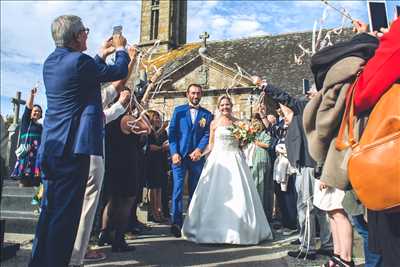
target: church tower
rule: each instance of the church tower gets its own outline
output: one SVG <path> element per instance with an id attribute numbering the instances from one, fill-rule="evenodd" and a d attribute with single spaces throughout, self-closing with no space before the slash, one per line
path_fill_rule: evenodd
<path id="1" fill-rule="evenodd" d="M 187 0 L 142 0 L 141 12 L 140 47 L 149 48 L 154 44 L 156 40 L 160 41 L 158 53 L 163 53 L 175 48 L 186 43 L 187 17 Z"/>

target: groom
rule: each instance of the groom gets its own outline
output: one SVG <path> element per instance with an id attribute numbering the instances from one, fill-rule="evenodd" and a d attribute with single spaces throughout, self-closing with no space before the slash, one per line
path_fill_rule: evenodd
<path id="1" fill-rule="evenodd" d="M 173 182 L 172 209 L 172 221 L 171 232 L 177 237 L 181 237 L 181 227 L 183 222 L 182 215 L 182 200 L 184 180 L 187 170 L 189 175 L 189 194 L 191 198 L 196 187 L 204 164 L 204 160 L 201 156 L 209 141 L 210 123 L 212 120 L 212 114 L 207 110 L 199 106 L 202 95 L 202 87 L 197 84 L 192 84 L 187 87 L 186 95 L 188 100 L 188 104 L 182 105 L 175 108 L 169 127 L 169 139 L 170 151 L 172 158 Z"/>

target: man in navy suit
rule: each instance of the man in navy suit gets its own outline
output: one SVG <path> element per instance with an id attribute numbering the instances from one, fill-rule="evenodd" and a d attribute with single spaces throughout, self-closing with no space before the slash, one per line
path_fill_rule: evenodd
<path id="1" fill-rule="evenodd" d="M 45 192 L 32 250 L 32 256 L 29 266 L 42 267 L 61 267 L 68 266 L 77 231 L 89 169 L 89 155 L 103 156 L 104 115 L 102 110 L 100 82 L 119 80 L 127 77 L 129 57 L 125 50 L 126 39 L 121 35 L 113 35 L 112 44 L 116 51 L 115 65 L 110 66 L 105 64 L 105 58 L 113 48 L 104 46 L 99 56 L 94 58 L 82 53 L 87 49 L 86 45 L 89 29 L 85 28 L 79 16 L 65 15 L 55 19 L 51 25 L 52 35 L 56 45 L 55 51 L 49 55 L 44 64 L 43 71 L 43 76 L 48 106 L 45 115 L 41 145 L 39 149 Z"/>
<path id="2" fill-rule="evenodd" d="M 177 237 L 181 237 L 181 227 L 183 222 L 182 217 L 182 200 L 184 181 L 187 170 L 189 175 L 189 194 L 191 198 L 197 185 L 205 160 L 202 156 L 202 153 L 206 147 L 209 141 L 210 125 L 212 118 L 212 114 L 207 110 L 199 106 L 202 94 L 202 87 L 197 84 L 192 84 L 188 86 L 186 94 L 188 99 L 188 104 L 182 105 L 175 108 L 169 127 L 169 138 L 170 152 L 172 156 L 173 184 L 172 209 L 172 221 L 171 232 Z"/>

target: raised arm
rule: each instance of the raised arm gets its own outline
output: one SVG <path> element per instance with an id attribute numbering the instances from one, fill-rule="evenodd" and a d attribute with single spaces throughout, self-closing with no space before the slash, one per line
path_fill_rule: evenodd
<path id="1" fill-rule="evenodd" d="M 267 95 L 275 101 L 284 105 L 288 107 L 293 110 L 294 113 L 299 113 L 302 111 L 298 108 L 300 104 L 298 99 L 289 95 L 288 93 L 263 81 L 257 76 L 253 76 L 252 79 L 254 84 L 260 88 Z"/>
<path id="2" fill-rule="evenodd" d="M 33 107 L 34 99 L 37 93 L 37 88 L 35 87 L 33 88 L 32 88 L 29 95 L 26 103 L 26 107 L 31 110 L 33 109 Z"/>
<path id="3" fill-rule="evenodd" d="M 126 78 L 113 82 L 112 83 L 118 92 L 121 92 L 125 87 L 125 85 L 131 74 L 134 68 L 136 62 L 137 56 L 137 49 L 134 47 L 129 47 L 128 52 L 130 60 L 129 64 L 128 65 L 128 73 L 126 77 Z"/>
<path id="4" fill-rule="evenodd" d="M 130 92 L 127 90 L 123 90 L 125 91 L 120 92 L 119 100 L 112 105 L 111 107 L 104 109 L 104 112 L 106 124 L 116 119 L 124 113 L 129 102 L 130 98 Z"/>
<path id="5" fill-rule="evenodd" d="M 114 35 L 111 44 L 109 39 L 103 43 L 101 52 L 94 58 L 97 68 L 97 79 L 101 82 L 107 82 L 119 80 L 127 78 L 128 72 L 128 65 L 130 60 L 128 54 L 125 50 L 126 40 L 122 35 Z M 111 49 L 110 45 L 111 46 L 116 47 L 115 52 L 115 65 L 106 65 L 105 59 L 113 49 Z"/>

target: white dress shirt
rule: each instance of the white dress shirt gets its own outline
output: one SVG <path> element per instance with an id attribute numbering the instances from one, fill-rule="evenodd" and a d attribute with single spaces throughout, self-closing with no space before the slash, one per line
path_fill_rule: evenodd
<path id="1" fill-rule="evenodd" d="M 198 109 L 190 108 L 190 112 L 192 124 L 194 124 L 197 116 L 198 114 Z"/>

